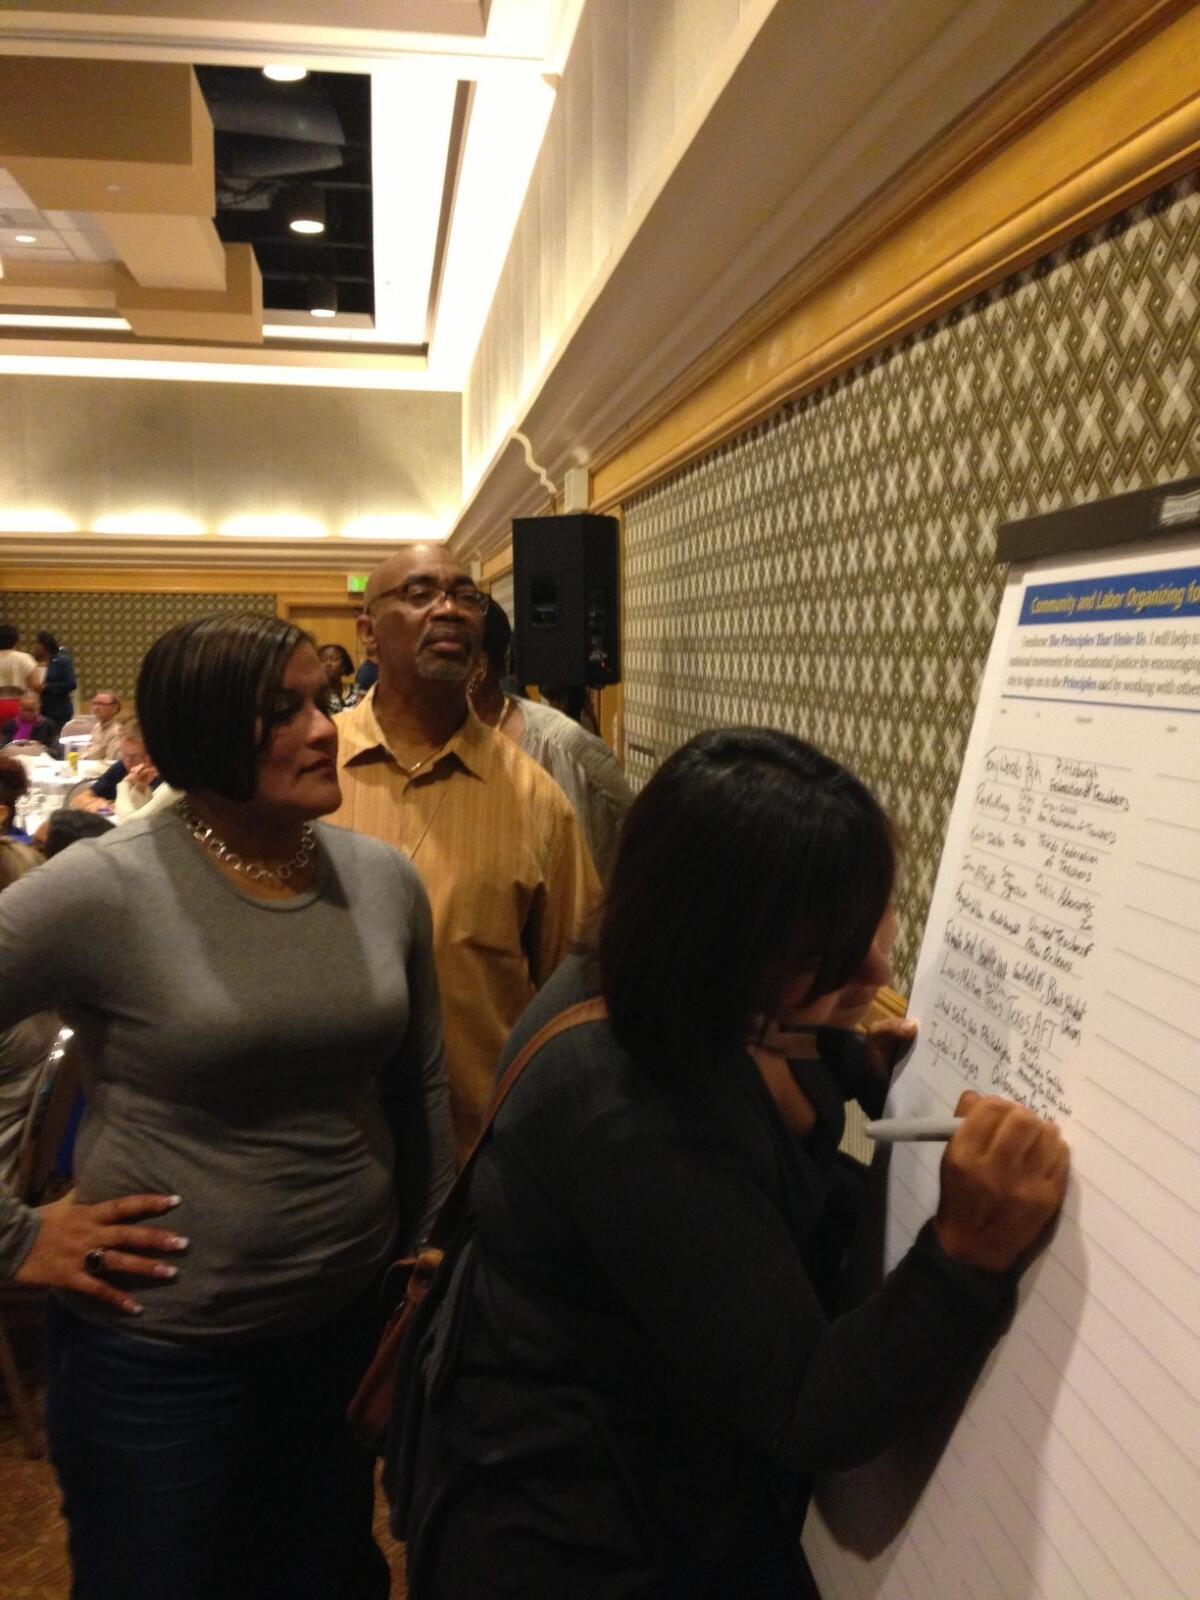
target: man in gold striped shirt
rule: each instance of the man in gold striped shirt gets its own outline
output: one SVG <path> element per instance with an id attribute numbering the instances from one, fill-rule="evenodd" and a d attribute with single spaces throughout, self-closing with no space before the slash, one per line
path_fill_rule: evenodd
<path id="1" fill-rule="evenodd" d="M 548 774 L 506 739 L 482 724 L 468 708 L 466 681 L 479 654 L 486 600 L 466 573 L 441 547 L 418 544 L 389 557 L 368 579 L 362 628 L 378 645 L 379 682 L 363 701 L 337 718 L 342 806 L 328 820 L 394 844 L 411 858 L 427 888 L 433 912 L 434 950 L 444 1016 L 446 1059 L 460 1161 L 473 1142 L 490 1095 L 500 1048 L 525 1005 L 581 934 L 599 900 L 599 885 L 569 801 Z"/>

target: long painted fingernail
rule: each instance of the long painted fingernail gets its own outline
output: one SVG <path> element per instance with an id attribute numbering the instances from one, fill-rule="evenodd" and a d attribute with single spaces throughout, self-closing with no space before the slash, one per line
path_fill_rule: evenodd
<path id="1" fill-rule="evenodd" d="M 153 1267 L 153 1275 L 158 1278 L 163 1279 L 175 1279 L 178 1275 L 178 1269 L 172 1265 L 159 1263 Z"/>
<path id="2" fill-rule="evenodd" d="M 167 1243 L 167 1247 L 175 1251 L 182 1251 L 187 1249 L 190 1243 L 190 1239 L 185 1236 L 171 1236 Z"/>
<path id="3" fill-rule="evenodd" d="M 127 1300 L 123 1302 L 122 1309 L 130 1315 L 139 1316 L 144 1313 L 144 1307 L 139 1303 L 133 1300 Z"/>
<path id="4" fill-rule="evenodd" d="M 182 1201 L 182 1195 L 174 1194 L 168 1197 L 168 1206 L 171 1208 L 178 1206 Z"/>

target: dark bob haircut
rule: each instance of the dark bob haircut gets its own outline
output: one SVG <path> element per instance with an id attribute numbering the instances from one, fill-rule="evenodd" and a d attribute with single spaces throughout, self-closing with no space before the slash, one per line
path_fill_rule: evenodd
<path id="1" fill-rule="evenodd" d="M 745 1042 L 759 1014 L 772 1014 L 787 983 L 801 970 L 811 971 L 813 999 L 837 989 L 851 978 L 865 959 L 892 894 L 896 851 L 888 817 L 862 781 L 818 750 L 786 733 L 762 729 L 734 729 L 701 733 L 668 759 L 636 799 L 627 816 L 600 924 L 597 950 L 601 984 L 615 1035 L 646 1071 L 669 1077 L 718 1060 Z"/>
<path id="2" fill-rule="evenodd" d="M 507 672 L 512 633 L 510 621 L 504 609 L 496 600 L 491 599 L 484 616 L 482 649 L 496 677 L 503 677 Z"/>
<path id="3" fill-rule="evenodd" d="M 35 635 L 35 639 L 47 652 L 51 656 L 58 654 L 61 648 L 55 635 L 46 630 L 39 630 Z"/>
<path id="4" fill-rule="evenodd" d="M 0 650 L 9 650 L 16 646 L 19 636 L 18 630 L 14 625 L 7 623 L 0 623 Z"/>
<path id="5" fill-rule="evenodd" d="M 171 629 L 153 644 L 142 661 L 136 687 L 136 703 L 147 749 L 164 780 L 186 792 L 208 790 L 242 803 L 253 798 L 257 781 L 257 762 L 279 717 L 278 696 L 286 663 L 299 644 L 313 642 L 303 630 L 278 618 L 256 615 L 217 615 L 190 621 Z"/>
<path id="6" fill-rule="evenodd" d="M 353 661 L 349 653 L 343 645 L 335 642 L 323 644 L 317 647 L 318 655 L 322 655 L 327 651 L 336 651 L 340 659 L 342 678 L 352 676 L 355 670 Z"/>

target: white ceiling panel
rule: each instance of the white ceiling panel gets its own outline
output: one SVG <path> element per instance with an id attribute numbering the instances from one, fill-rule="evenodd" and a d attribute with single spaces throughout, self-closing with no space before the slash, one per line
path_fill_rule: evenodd
<path id="1" fill-rule="evenodd" d="M 15 259 L 68 261 L 72 259 L 71 253 L 61 236 L 54 230 L 42 227 L 22 225 L 18 226 L 0 226 L 0 251 Z M 22 242 L 29 237 L 35 239 L 33 244 Z"/>
<path id="2" fill-rule="evenodd" d="M 6 169 L 0 167 L 0 210 L 20 210 L 35 211 L 31 199 Z"/>
<path id="3" fill-rule="evenodd" d="M 61 237 L 74 259 L 80 261 L 101 262 L 118 259 L 106 235 L 99 231 L 89 232 L 70 230 L 63 230 Z"/>

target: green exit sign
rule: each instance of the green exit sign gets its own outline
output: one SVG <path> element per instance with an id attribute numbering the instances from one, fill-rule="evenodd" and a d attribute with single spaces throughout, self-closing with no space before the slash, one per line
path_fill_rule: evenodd
<path id="1" fill-rule="evenodd" d="M 367 582 L 367 574 L 347 574 L 347 591 L 350 596 L 360 596 L 364 595 Z"/>

